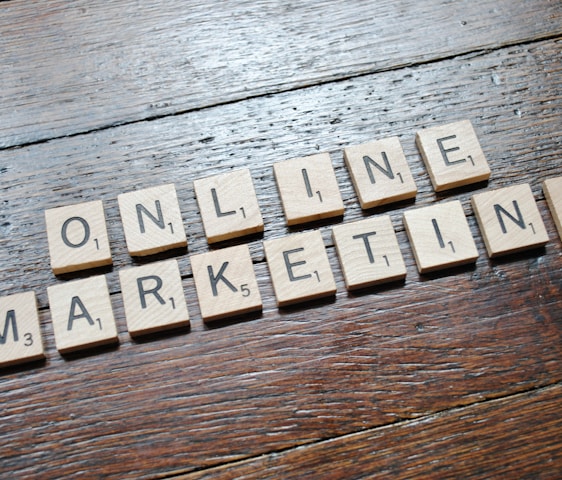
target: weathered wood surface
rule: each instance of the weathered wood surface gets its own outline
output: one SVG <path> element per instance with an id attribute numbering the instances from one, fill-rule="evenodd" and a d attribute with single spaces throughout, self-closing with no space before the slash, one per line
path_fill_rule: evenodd
<path id="1" fill-rule="evenodd" d="M 309 2 L 223 1 L 155 2 L 140 4 L 134 0 L 65 2 L 59 1 L 27 2 L 23 0 L 4 3 L 0 6 L 0 106 L 0 147 L 22 144 L 139 120 L 164 116 L 247 98 L 444 58 L 465 53 L 546 38 L 562 33 L 562 9 L 560 2 L 549 0 L 514 2 L 510 0 L 477 0 L 468 2 L 369 0 Z"/>
<path id="2" fill-rule="evenodd" d="M 552 22 L 561 6 L 555 1 L 524 15 L 516 5 L 501 14 L 511 16 L 491 26 L 482 2 L 473 2 L 460 10 L 475 21 L 482 43 L 463 45 L 454 28 L 440 40 L 448 53 L 403 36 L 404 58 L 388 71 L 362 70 L 357 61 L 351 78 L 331 83 L 343 71 L 328 53 L 343 46 L 317 41 L 324 49 L 306 53 L 334 68 L 329 72 L 289 68 L 304 81 L 263 86 L 265 75 L 241 96 L 225 85 L 191 101 L 216 106 L 174 115 L 166 114 L 192 108 L 173 103 L 161 118 L 0 150 L 0 239 L 0 295 L 32 289 L 38 293 L 47 359 L 46 363 L 0 371 L 2 427 L 0 434 L 0 476 L 62 478 L 113 476 L 135 478 L 168 477 L 187 472 L 211 478 L 251 476 L 318 478 L 313 469 L 328 465 L 334 477 L 344 478 L 388 471 L 390 476 L 501 476 L 516 471 L 531 479 L 562 470 L 560 427 L 557 415 L 562 377 L 562 246 L 539 184 L 546 178 L 562 175 L 562 86 L 561 41 Z M 244 166 L 251 169 L 266 227 L 263 240 L 310 228 L 322 229 L 339 290 L 334 300 L 277 310 L 260 238 L 248 238 L 264 303 L 263 314 L 207 328 L 200 318 L 188 255 L 208 250 L 193 193 L 193 179 Z M 60 356 L 55 349 L 45 287 L 61 282 L 50 271 L 43 213 L 46 208 L 97 199 L 104 201 L 115 267 L 107 272 L 119 333 L 120 347 L 91 355 Z M 188 251 L 172 252 L 180 264 L 192 328 L 135 341 L 127 335 L 117 271 L 138 262 L 127 254 L 117 204 L 118 193 L 174 181 L 188 235 Z M 297 229 L 286 228 L 271 168 L 273 162 L 320 151 L 330 151 L 346 207 L 343 223 L 386 211 L 392 216 L 408 271 L 406 282 L 347 294 L 330 236 L 330 221 Z M 492 261 L 487 256 L 469 201 L 472 193 L 529 181 L 551 239 L 545 249 Z M 481 256 L 475 266 L 420 277 L 401 221 L 402 211 L 450 199 L 461 199 Z M 470 117 L 492 169 L 490 183 L 435 195 L 413 139 L 418 128 Z M 398 134 L 420 191 L 415 202 L 362 212 L 343 162 L 342 147 Z M 118 77 L 104 81 L 112 90 L 82 106 L 84 117 L 55 109 L 55 119 L 43 109 L 28 132 L 20 128 L 13 141 L 26 142 L 145 118 L 133 101 L 130 111 Z M 120 51 L 85 28 L 80 43 L 104 45 L 108 56 Z M 16 28 L 41 30 L 35 12 L 11 23 Z M 77 29 L 74 6 L 52 24 Z M 127 24 L 131 10 L 118 11 L 108 4 L 108 16 Z M 409 452 L 411 470 L 393 470 L 403 450 Z M 416 24 L 420 11 L 404 9 L 403 24 Z M 361 24 L 365 13 L 357 4 L 345 15 Z M 346 45 L 353 57 L 361 45 L 373 46 L 362 38 Z M 183 89 L 172 85 L 168 94 L 187 100 Z M 232 103 L 227 102 L 278 90 L 288 91 Z M 378 52 L 360 53 L 378 66 Z M 242 35 L 237 16 L 230 23 L 233 32 Z M 136 91 L 150 98 L 152 90 L 144 84 Z M 159 17 L 160 32 L 179 25 L 168 25 Z M 51 88 L 73 92 L 57 80 Z M 470 53 L 450 59 L 455 48 Z M 328 19 L 330 6 L 316 8 Z M 18 2 L 9 2 L 10 9 L 26 8 Z M 381 456 L 372 456 L 370 439 Z M 502 47 L 495 39 L 516 44 Z M 38 44 L 28 51 L 38 56 Z M 44 97 L 59 98 L 52 90 Z M 36 71 L 28 63 L 27 76 Z M 36 79 L 46 89 L 49 81 Z M 209 83 L 213 72 L 203 73 Z"/>

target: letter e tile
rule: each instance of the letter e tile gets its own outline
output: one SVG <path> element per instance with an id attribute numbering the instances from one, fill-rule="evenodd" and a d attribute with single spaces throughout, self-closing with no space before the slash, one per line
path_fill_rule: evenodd
<path id="1" fill-rule="evenodd" d="M 118 195 L 118 202 L 124 230 L 127 247 L 131 256 L 145 256 L 172 249 L 187 246 L 187 240 L 174 184 L 170 184 L 129 192 Z"/>
<path id="2" fill-rule="evenodd" d="M 472 125 L 469 119 L 426 129 L 419 131 L 416 135 L 416 142 L 428 170 L 435 191 L 441 191 L 486 180 L 490 178 L 490 169 Z"/>
<path id="3" fill-rule="evenodd" d="M 548 235 L 529 184 L 520 184 L 477 194 L 472 196 L 472 204 L 490 257 L 494 257 L 543 246 L 548 242 Z"/>
<path id="4" fill-rule="evenodd" d="M 312 231 L 288 236 L 263 242 L 265 252 L 277 301 L 277 305 L 281 307 L 314 299 L 334 295 L 336 291 L 336 286 L 320 230 Z"/>
<path id="5" fill-rule="evenodd" d="M 356 146 L 351 146 L 344 149 L 344 157 L 362 208 L 366 209 L 416 197 L 417 188 L 397 136 L 384 139 Z"/>
<path id="6" fill-rule="evenodd" d="M 406 275 L 406 269 L 391 220 L 387 214 L 333 227 L 333 237 L 344 275 L 346 286 L 349 290 L 366 287 L 382 283 L 403 279 Z"/>
<path id="7" fill-rule="evenodd" d="M 560 236 L 562 239 L 562 177 L 558 177 L 554 178 L 548 179 L 543 182 L 543 190 L 548 204 Z"/>
<path id="8" fill-rule="evenodd" d="M 44 352 L 36 303 L 35 292 L 29 291 L 0 298 L 0 321 L 4 321 L 0 326 L 0 367 L 8 366 L 43 359 Z"/>
<path id="9" fill-rule="evenodd" d="M 56 346 L 61 354 L 86 349 L 117 342 L 118 338 L 108 289 L 105 276 L 101 275 L 56 285 L 47 288 Z"/>
<path id="10" fill-rule="evenodd" d="M 344 207 L 334 170 L 328 152 L 315 155 L 282 161 L 274 164 L 273 168 L 287 223 L 289 226 L 313 221 L 343 215 Z"/>
<path id="11" fill-rule="evenodd" d="M 194 187 L 208 243 L 212 243 L 260 232 L 264 229 L 263 221 L 249 169 L 243 169 L 222 174 L 195 180 Z"/>
<path id="12" fill-rule="evenodd" d="M 189 317 L 182 284 L 181 276 L 177 259 L 169 260 L 121 270 L 119 274 L 127 324 L 127 328 L 131 336 L 142 335 L 173 328 L 189 326 Z"/>
<path id="13" fill-rule="evenodd" d="M 45 211 L 47 235 L 52 269 L 55 275 L 113 264 L 112 261 L 102 201 L 94 201 L 49 209 Z"/>
<path id="14" fill-rule="evenodd" d="M 413 249 L 419 272 L 424 273 L 474 262 L 478 257 L 478 252 L 460 201 L 453 201 L 407 211 L 404 214 L 404 224 Z"/>
<path id="15" fill-rule="evenodd" d="M 202 317 L 205 322 L 241 315 L 252 312 L 262 311 L 262 302 L 248 245 L 241 245 L 190 256 L 194 279 Z"/>

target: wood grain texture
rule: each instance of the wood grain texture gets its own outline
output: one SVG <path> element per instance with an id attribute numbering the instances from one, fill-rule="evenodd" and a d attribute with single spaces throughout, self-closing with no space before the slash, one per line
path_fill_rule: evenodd
<path id="1" fill-rule="evenodd" d="M 350 2 L 289 2 L 245 1 L 224 3 L 220 1 L 162 2 L 140 5 L 135 0 L 72 2 L 54 1 L 28 2 L 17 0 L 0 5 L 0 31 L 2 35 L 0 54 L 1 89 L 0 148 L 83 132 L 105 127 L 194 110 L 204 107 L 390 69 L 557 35 L 562 32 L 562 9 L 559 1 L 537 0 L 522 3 L 508 0 L 478 0 L 469 3 L 433 0 L 424 2 L 387 0 L 376 2 L 357 0 Z"/>
<path id="2" fill-rule="evenodd" d="M 420 420 L 409 421 L 383 429 L 377 429 L 265 456 L 249 461 L 178 477 L 177 480 L 214 479 L 248 479 L 353 478 L 387 478 L 400 479 L 423 478 L 460 478 L 469 479 L 492 478 L 545 479 L 557 478 L 562 468 L 562 455 L 560 451 L 560 434 L 562 427 L 560 414 L 562 388 L 558 385 L 532 392 L 432 415 Z"/>
<path id="3" fill-rule="evenodd" d="M 125 4 L 63 6 L 53 1 L 42 10 L 14 1 L 0 7 L 13 67 L 0 70 L 22 80 L 20 92 L 11 90 L 1 112 L 15 119 L 3 145 L 21 144 L 0 151 L 0 295 L 36 290 L 47 361 L 0 371 L 2 430 L 0 434 L 0 475 L 21 478 L 168 477 L 252 458 L 245 471 L 226 465 L 224 472 L 259 472 L 265 461 L 296 462 L 290 474 L 308 473 L 307 452 L 334 452 L 334 471 L 342 472 L 351 460 L 344 449 L 357 450 L 357 467 L 369 472 L 367 440 L 374 437 L 392 463 L 405 441 L 428 462 L 447 473 L 447 446 L 461 459 L 456 467 L 463 477 L 500 475 L 513 465 L 530 478 L 560 464 L 558 400 L 562 374 L 562 244 L 542 193 L 541 181 L 562 175 L 562 77 L 559 3 L 484 2 L 428 4 L 434 18 L 402 2 L 387 2 L 369 21 L 370 3 L 353 2 L 344 12 L 325 2 L 314 4 L 314 21 L 297 4 L 293 10 L 265 3 L 240 4 L 240 14 L 204 3 L 190 12 L 195 24 L 183 25 L 184 16 L 166 5 L 144 10 Z M 44 219 L 44 209 L 91 200 L 103 200 L 114 265 L 106 273 L 120 344 L 94 354 L 75 354 L 62 358 L 56 350 L 46 288 L 90 275 L 78 273 L 56 279 L 50 270 Z M 331 237 L 332 220 L 297 228 L 286 227 L 272 169 L 273 162 L 329 151 L 346 209 L 341 224 L 387 212 L 391 216 L 407 269 L 406 282 L 347 293 Z M 178 258 L 192 328 L 132 340 L 127 332 L 118 276 L 120 269 L 168 258 Z M 246 242 L 249 246 L 263 302 L 263 313 L 209 325 L 202 321 L 188 256 Z M 337 286 L 336 298 L 278 310 L 261 241 L 316 228 L 321 230 Z M 496 260 L 489 260 L 469 200 L 476 192 L 529 182 L 551 240 L 544 248 Z M 419 275 L 401 219 L 405 210 L 451 200 L 461 200 L 480 255 L 475 265 L 429 275 Z M 250 168 L 265 223 L 264 235 L 208 246 L 194 196 L 193 180 L 243 167 Z M 117 203 L 119 192 L 175 183 L 189 248 L 137 260 L 128 255 Z M 492 171 L 490 182 L 436 195 L 414 142 L 418 128 L 470 118 Z M 343 147 L 398 135 L 419 190 L 415 201 L 362 211 L 343 160 Z M 242 40 L 271 9 L 289 12 L 268 21 L 293 33 L 285 44 L 293 63 L 260 57 L 250 34 L 244 51 L 235 41 L 227 53 L 216 48 L 217 16 L 225 20 L 219 30 Z M 163 77 L 179 70 L 171 38 L 192 27 L 196 52 L 205 52 L 193 76 L 166 85 Z M 469 22 L 446 29 L 453 7 Z M 506 421 L 524 438 L 508 437 L 510 449 L 503 450 Z M 145 111 L 147 102 L 176 98 L 166 106 Z M 472 462 L 463 440 L 483 448 Z M 84 75 L 87 69 L 108 73 L 99 82 Z M 493 418 L 491 431 L 471 426 L 472 414 L 480 426 Z M 539 431 L 526 421 L 526 413 L 545 427 Z M 77 103 L 62 101 L 69 92 L 76 92 Z M 36 107 L 13 107 L 18 98 Z M 80 57 L 81 45 L 89 54 L 90 64 Z M 228 53 L 229 69 L 216 59 Z M 424 466 L 412 463 L 412 472 L 422 474 Z M 117 75 L 112 65 L 121 61 L 124 69 Z M 72 133 L 69 137 L 26 143 Z M 318 40 L 305 45 L 306 34 Z M 553 461 L 539 466 L 536 458 Z M 459 435 L 447 434 L 449 424 Z M 505 469 L 497 463 L 500 451 Z"/>

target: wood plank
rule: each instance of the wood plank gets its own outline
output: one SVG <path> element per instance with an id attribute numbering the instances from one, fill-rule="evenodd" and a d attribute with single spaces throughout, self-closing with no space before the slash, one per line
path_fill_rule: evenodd
<path id="1" fill-rule="evenodd" d="M 481 51 L 562 34 L 562 7 L 559 2 L 536 0 L 524 3 L 507 0 L 476 0 L 469 4 L 434 0 L 422 2 L 389 0 L 374 2 L 355 0 L 342 4 L 336 0 L 290 4 L 265 2 L 178 1 L 139 6 L 135 0 L 64 2 L 60 0 L 35 2 L 15 1 L 2 3 L 0 19 L 3 46 L 0 50 L 1 92 L 0 148 L 18 145 L 145 119 L 151 119 L 233 101 L 445 58 L 477 50 Z"/>
<path id="2" fill-rule="evenodd" d="M 423 478 L 459 478 L 468 479 L 501 478 L 521 478 L 544 479 L 557 478 L 562 470 L 562 450 L 561 445 L 562 419 L 559 413 L 562 406 L 562 386 L 558 384 L 540 390 L 470 406 L 383 428 L 376 429 L 260 457 L 252 460 L 176 477 L 176 480 L 193 480 L 231 478 L 257 479 L 272 478 L 297 479 L 306 478 L 387 478 L 400 479 Z"/>
<path id="3" fill-rule="evenodd" d="M 200 469 L 521 392 L 562 381 L 561 357 L 562 273 L 561 244 L 541 193 L 541 180 L 562 175 L 560 135 L 561 88 L 560 41 L 551 40 L 379 74 L 162 119 L 0 152 L 2 200 L 0 250 L 1 294 L 37 289 L 47 364 L 1 371 L 3 418 L 0 475 L 74 477 L 95 470 L 98 475 L 141 478 Z M 187 255 L 209 251 L 193 194 L 192 179 L 243 166 L 251 169 L 266 226 L 264 240 L 288 234 L 273 177 L 271 163 L 319 151 L 330 151 L 346 207 L 344 223 L 383 211 L 391 214 L 407 268 L 406 284 L 347 294 L 333 246 L 327 249 L 339 290 L 334 301 L 278 310 L 259 238 L 249 243 L 264 306 L 263 315 L 211 328 L 202 322 Z M 63 283 L 50 272 L 43 209 L 77 201 L 103 199 L 115 267 L 107 273 L 119 335 L 119 347 L 103 354 L 63 358 L 56 352 L 45 286 Z M 119 269 L 141 262 L 128 256 L 117 206 L 117 194 L 135 184 L 139 188 L 175 182 L 183 220 L 188 227 L 189 252 L 173 253 L 179 262 L 193 329 L 137 341 L 128 336 L 118 281 Z M 474 192 L 525 182 L 530 182 L 551 240 L 543 250 L 494 261 L 488 259 L 468 200 Z M 474 268 L 464 268 L 441 275 L 419 276 L 400 218 L 404 210 L 456 198 L 463 202 L 480 256 Z M 415 146 L 415 131 L 424 124 L 449 122 L 457 118 L 471 118 L 493 173 L 488 185 L 436 195 Z M 398 134 L 420 191 L 415 203 L 362 213 L 343 160 L 343 147 Z M 329 246 L 329 223 L 321 229 Z"/>

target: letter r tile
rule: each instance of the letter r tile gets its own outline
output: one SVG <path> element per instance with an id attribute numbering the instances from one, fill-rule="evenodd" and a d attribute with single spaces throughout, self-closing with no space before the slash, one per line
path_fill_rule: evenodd
<path id="1" fill-rule="evenodd" d="M 490 169 L 471 123 L 469 119 L 445 125 L 425 129 L 416 133 L 416 143 L 421 153 L 432 182 L 435 191 L 441 191 L 486 180 L 490 178 Z"/>
<path id="2" fill-rule="evenodd" d="M 264 229 L 263 221 L 249 169 L 243 169 L 200 179 L 194 181 L 194 188 L 202 219 L 204 228 L 208 243 L 212 243 L 260 232 Z"/>
<path id="3" fill-rule="evenodd" d="M 8 296 L 0 297 L 0 367 L 8 366 L 43 359 L 44 352 L 36 303 L 35 292 L 29 291 Z"/>
<path id="4" fill-rule="evenodd" d="M 47 288 L 48 295 L 56 346 L 61 354 L 96 347 L 102 345 L 114 343 L 118 341 L 116 326 L 105 276 L 101 275 L 65 283 L 58 284 Z"/>
<path id="5" fill-rule="evenodd" d="M 404 215 L 404 223 L 415 257 L 419 272 L 423 274 L 428 272 L 475 262 L 478 257 L 478 252 L 460 201 L 452 201 L 406 211 Z"/>
<path id="6" fill-rule="evenodd" d="M 490 257 L 494 257 L 543 246 L 548 242 L 548 235 L 529 184 L 520 184 L 472 195 L 472 204 Z"/>
<path id="7" fill-rule="evenodd" d="M 332 233 L 342 268 L 347 288 L 351 290 L 402 279 L 406 277 L 406 269 L 391 220 L 387 214 L 333 227 Z"/>
<path id="8" fill-rule="evenodd" d="M 311 156 L 287 160 L 273 164 L 275 177 L 282 203 L 287 225 L 294 225 L 337 216 L 343 215 L 344 207 L 339 188 L 330 157 L 328 153 L 322 153 Z"/>
<path id="9" fill-rule="evenodd" d="M 183 289 L 181 276 L 177 259 L 169 260 L 121 270 L 119 274 L 127 324 L 127 328 L 131 336 L 142 335 L 173 328 L 190 326 L 189 317 Z"/>
<path id="10" fill-rule="evenodd" d="M 261 311 L 262 307 L 262 302 L 248 245 L 240 245 L 195 255 L 190 257 L 194 279 L 202 317 L 205 322 Z"/>
<path id="11" fill-rule="evenodd" d="M 543 182 L 543 190 L 548 204 L 560 236 L 562 239 L 562 177 L 558 177 L 554 178 L 548 179 Z"/>
<path id="12" fill-rule="evenodd" d="M 102 201 L 98 200 L 45 210 L 46 228 L 52 269 L 55 275 L 102 266 L 110 265 L 112 261 Z"/>
<path id="13" fill-rule="evenodd" d="M 175 248 L 184 247 L 188 244 L 174 184 L 159 186 L 125 193 L 118 195 L 118 203 L 123 225 L 126 243 L 131 256 L 142 256 L 149 255 Z"/>
<path id="14" fill-rule="evenodd" d="M 393 202 L 414 198 L 417 192 L 417 188 L 397 136 L 384 139 L 360 145 L 344 148 L 344 157 L 362 208 L 366 209 Z"/>
<path id="15" fill-rule="evenodd" d="M 263 242 L 266 257 L 277 301 L 277 305 L 281 307 L 314 299 L 334 295 L 336 291 L 336 286 L 320 230 L 312 231 L 288 236 Z"/>

